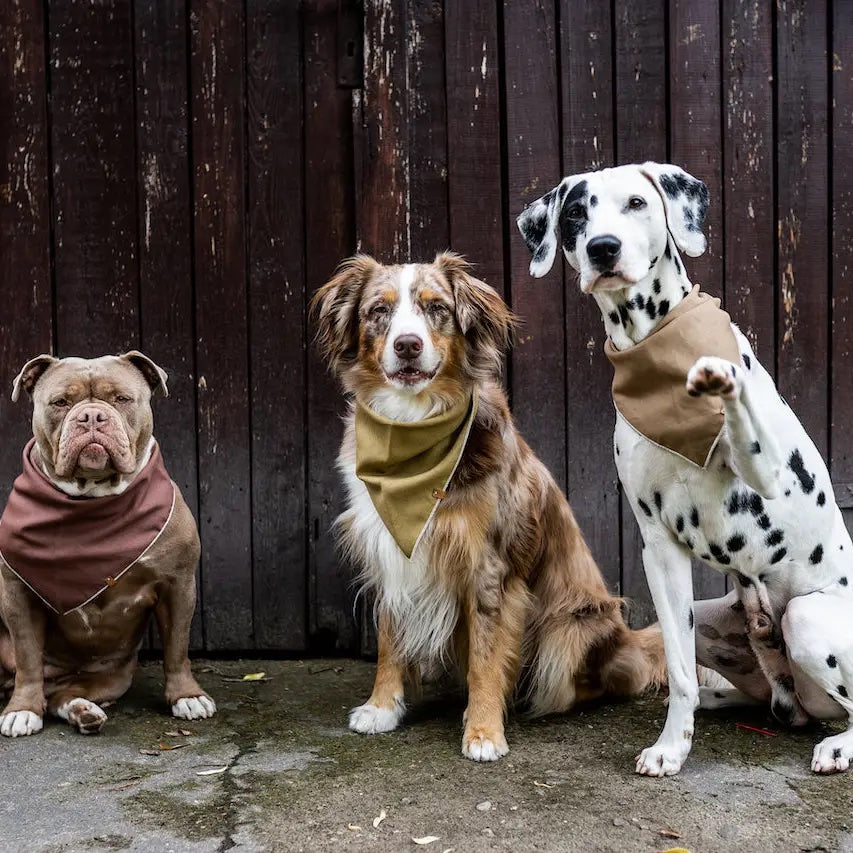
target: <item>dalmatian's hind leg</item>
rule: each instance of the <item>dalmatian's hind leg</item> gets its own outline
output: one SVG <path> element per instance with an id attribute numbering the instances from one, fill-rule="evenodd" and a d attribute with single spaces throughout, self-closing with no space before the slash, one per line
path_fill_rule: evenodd
<path id="1" fill-rule="evenodd" d="M 807 708 L 814 716 L 825 718 L 848 718 L 848 729 L 843 733 L 828 737 L 815 746 L 811 765 L 813 772 L 825 774 L 846 771 L 853 760 L 853 622 L 849 619 L 853 601 L 849 593 L 827 590 L 791 599 L 782 621 L 782 628 L 797 679 L 798 692 Z"/>
<path id="2" fill-rule="evenodd" d="M 688 371 L 686 389 L 691 396 L 722 396 L 724 403 L 726 427 L 732 467 L 744 482 L 764 498 L 773 499 L 780 495 L 779 474 L 781 467 L 781 456 L 776 438 L 771 430 L 766 428 L 760 415 L 751 404 L 748 384 L 745 370 L 724 359 L 711 356 L 702 356 Z"/>

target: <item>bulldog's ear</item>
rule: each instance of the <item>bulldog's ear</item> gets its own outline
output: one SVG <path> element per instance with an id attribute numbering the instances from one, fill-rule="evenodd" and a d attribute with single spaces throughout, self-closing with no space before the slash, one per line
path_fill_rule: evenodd
<path id="1" fill-rule="evenodd" d="M 455 253 L 445 252 L 436 256 L 434 264 L 445 276 L 450 284 L 454 296 L 456 322 L 468 342 L 466 354 L 471 372 L 483 377 L 492 376 L 500 372 L 503 356 L 510 343 L 517 320 L 501 297 L 492 287 L 471 275 L 471 267 L 465 259 Z"/>
<path id="2" fill-rule="evenodd" d="M 640 166 L 640 170 L 655 186 L 663 201 L 668 226 L 679 250 L 692 257 L 701 255 L 707 247 L 707 241 L 701 229 L 709 206 L 709 193 L 705 183 L 687 173 L 678 166 L 653 162 L 646 162 Z"/>
<path id="3" fill-rule="evenodd" d="M 559 217 L 566 197 L 575 178 L 567 176 L 557 186 L 540 198 L 530 204 L 517 218 L 517 226 L 527 246 L 533 255 L 530 265 L 530 274 L 538 278 L 544 276 L 551 268 L 556 257 L 559 238 L 558 233 Z"/>
<path id="4" fill-rule="evenodd" d="M 358 311 L 364 287 L 381 265 L 368 255 L 358 254 L 342 262 L 332 279 L 320 288 L 311 299 L 310 313 L 317 323 L 316 342 L 321 353 L 335 373 L 346 363 L 352 362 L 356 358 L 358 343 Z"/>
<path id="5" fill-rule="evenodd" d="M 13 382 L 11 398 L 14 403 L 18 400 L 22 389 L 31 397 L 34 388 L 39 379 L 50 366 L 59 362 L 58 358 L 48 354 L 41 354 L 29 360 L 23 367 Z"/>
<path id="6" fill-rule="evenodd" d="M 134 366 L 142 373 L 153 393 L 159 391 L 165 396 L 169 395 L 167 384 L 168 374 L 151 359 L 139 351 L 133 350 L 119 356 L 120 359 L 130 362 Z"/>

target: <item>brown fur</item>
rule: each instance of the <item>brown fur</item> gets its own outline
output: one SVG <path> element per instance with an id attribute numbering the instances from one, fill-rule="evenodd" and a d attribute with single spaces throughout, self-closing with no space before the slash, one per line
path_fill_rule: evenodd
<path id="1" fill-rule="evenodd" d="M 631 695 L 665 683 L 666 667 L 659 629 L 631 631 L 622 619 L 621 602 L 608 591 L 564 495 L 515 428 L 499 378 L 502 358 L 514 325 L 514 318 L 496 292 L 470 275 L 470 268 L 460 257 L 446 253 L 418 269 L 419 280 L 452 300 L 453 320 L 430 333 L 443 354 L 441 370 L 422 394 L 437 412 L 477 387 L 479 403 L 474 425 L 455 476 L 434 517 L 428 541 L 430 582 L 443 588 L 458 601 L 458 616 L 451 643 L 470 690 L 464 743 L 486 738 L 504 746 L 503 718 L 508 700 L 518 691 L 534 716 L 570 710 L 576 702 L 608 695 Z M 383 267 L 361 255 L 343 264 L 336 276 L 314 298 L 320 347 L 347 389 L 366 402 L 387 382 L 376 355 L 385 343 L 371 327 L 367 306 L 401 267 Z M 403 677 L 410 662 L 394 648 L 394 616 L 384 607 L 381 571 L 370 562 L 346 512 L 340 521 L 343 548 L 363 567 L 366 583 L 375 587 L 379 617 L 379 661 L 372 703 L 389 709 L 402 701 Z M 341 455 L 342 464 L 354 461 L 354 433 L 349 423 Z"/>

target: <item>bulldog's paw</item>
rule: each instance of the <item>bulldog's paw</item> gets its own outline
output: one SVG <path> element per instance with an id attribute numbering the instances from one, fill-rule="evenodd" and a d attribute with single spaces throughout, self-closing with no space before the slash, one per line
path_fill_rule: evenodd
<path id="1" fill-rule="evenodd" d="M 636 773 L 654 777 L 659 777 L 675 775 L 679 772 L 689 752 L 690 740 L 685 737 L 684 744 L 680 746 L 658 742 L 653 746 L 645 749 L 637 756 Z"/>
<path id="2" fill-rule="evenodd" d="M 56 709 L 57 715 L 77 728 L 81 734 L 96 734 L 100 732 L 107 720 L 107 714 L 96 704 L 83 698 L 75 698 L 64 703 Z"/>
<path id="3" fill-rule="evenodd" d="M 509 748 L 502 730 L 488 731 L 475 727 L 466 727 L 463 737 L 462 748 L 462 754 L 467 758 L 481 762 L 497 761 L 509 752 Z"/>
<path id="4" fill-rule="evenodd" d="M 811 768 L 815 773 L 828 774 L 847 771 L 853 759 L 853 731 L 849 730 L 841 734 L 829 737 L 818 744 L 814 748 Z"/>
<path id="5" fill-rule="evenodd" d="M 215 714 L 217 709 L 214 700 L 210 697 L 206 695 L 199 695 L 199 696 L 180 698 L 172 705 L 172 713 L 175 717 L 187 720 L 191 720 L 212 718 Z"/>
<path id="6" fill-rule="evenodd" d="M 397 728 L 405 712 L 405 705 L 402 698 L 396 696 L 394 706 L 390 708 L 378 706 L 369 702 L 352 709 L 349 716 L 349 728 L 353 731 L 365 734 L 373 734 L 390 732 Z"/>
<path id="7" fill-rule="evenodd" d="M 15 737 L 32 735 L 40 731 L 43 727 L 43 718 L 40 716 L 30 711 L 13 711 L 0 716 L 0 734 L 7 737 Z"/>
<path id="8" fill-rule="evenodd" d="M 739 396 L 741 388 L 741 380 L 740 373 L 732 363 L 721 358 L 709 356 L 705 356 L 698 359 L 688 372 L 686 383 L 686 389 L 689 394 L 694 397 L 703 395 L 720 396 L 729 401 L 735 400 Z"/>

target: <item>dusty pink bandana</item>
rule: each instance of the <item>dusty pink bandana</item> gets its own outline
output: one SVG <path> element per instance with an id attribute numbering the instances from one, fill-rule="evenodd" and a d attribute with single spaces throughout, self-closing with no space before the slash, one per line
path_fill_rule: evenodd
<path id="1" fill-rule="evenodd" d="M 32 438 L 23 451 L 23 471 L 16 479 L 0 522 L 0 554 L 10 569 L 55 612 L 65 614 L 89 602 L 118 581 L 156 541 L 171 516 L 175 495 L 174 486 L 166 470 L 157 443 L 153 448 L 149 461 L 124 492 L 117 495 L 93 498 L 69 496 L 55 487 L 31 457 L 36 441 Z"/>

